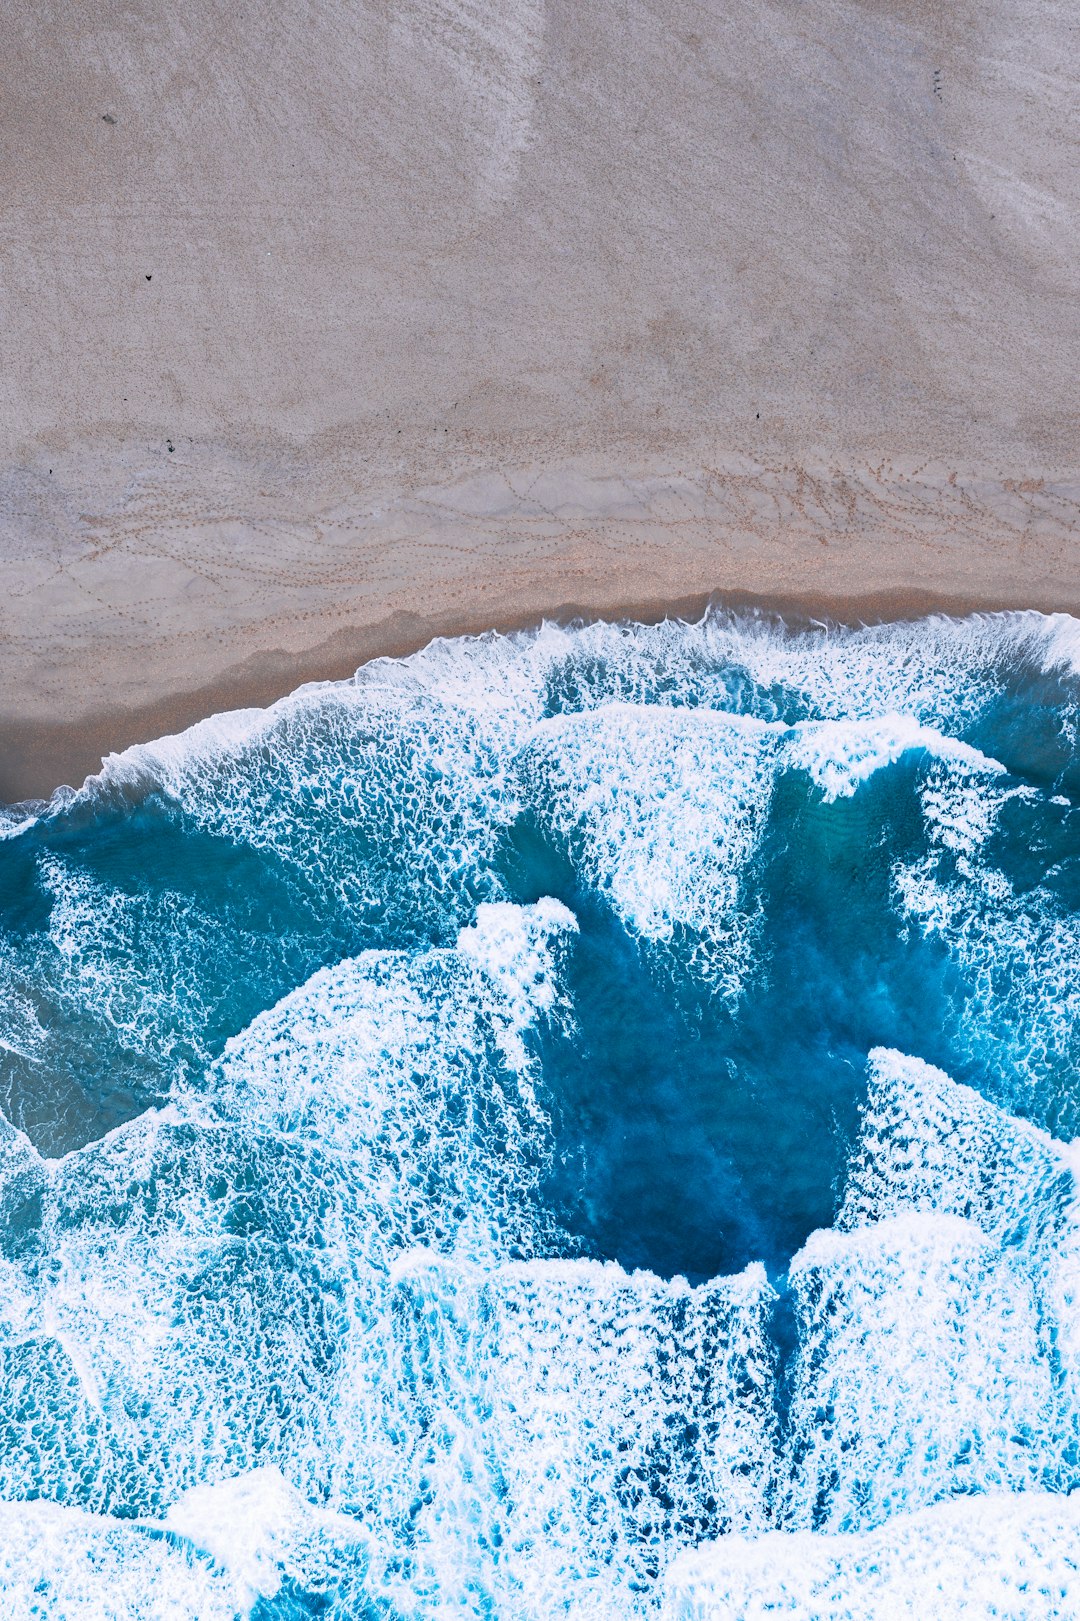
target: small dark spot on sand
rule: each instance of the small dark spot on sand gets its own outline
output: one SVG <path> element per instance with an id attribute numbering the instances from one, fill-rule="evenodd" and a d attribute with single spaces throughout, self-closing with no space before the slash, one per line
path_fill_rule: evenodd
<path id="1" fill-rule="evenodd" d="M 145 278 L 149 283 L 152 279 L 152 273 L 146 273 Z"/>
<path id="2" fill-rule="evenodd" d="M 117 122 L 116 116 L 108 112 L 102 115 L 102 121 L 103 121 L 110 125 L 115 125 Z"/>
<path id="3" fill-rule="evenodd" d="M 167 450 L 171 455 L 174 451 L 174 446 L 172 441 L 168 439 L 167 444 Z"/>

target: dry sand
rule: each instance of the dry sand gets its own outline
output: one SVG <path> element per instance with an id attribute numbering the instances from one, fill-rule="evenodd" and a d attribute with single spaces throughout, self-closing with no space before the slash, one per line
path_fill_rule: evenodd
<path id="1" fill-rule="evenodd" d="M 435 633 L 526 622 L 548 612 L 611 612 L 741 593 L 871 613 L 937 603 L 1080 609 L 1080 31 L 1072 0 L 712 0 L 321 0 L 284 6 L 235 0 L 8 0 L 0 20 L 4 84 L 0 184 L 0 798 L 42 793 L 95 767 L 102 753 L 232 702 L 269 699 L 304 679 L 342 674 L 373 652 L 406 650 Z"/>

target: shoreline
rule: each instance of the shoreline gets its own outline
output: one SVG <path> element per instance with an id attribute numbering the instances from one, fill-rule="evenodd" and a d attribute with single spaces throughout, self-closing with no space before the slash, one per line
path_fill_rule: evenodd
<path id="1" fill-rule="evenodd" d="M 170 693 L 145 706 L 117 708 L 68 722 L 5 723 L 0 782 L 0 805 L 45 803 L 59 787 L 78 788 L 113 753 L 183 731 L 211 716 L 246 708 L 267 708 L 307 683 L 348 681 L 362 666 L 381 658 L 404 658 L 435 641 L 494 633 L 506 635 L 538 629 L 542 623 L 609 622 L 658 623 L 667 619 L 695 621 L 711 609 L 781 618 L 789 624 L 818 623 L 851 626 L 919 620 L 936 614 L 958 618 L 984 613 L 1076 611 L 1035 604 L 1024 598 L 959 597 L 898 586 L 860 594 L 763 593 L 716 590 L 675 599 L 614 604 L 605 609 L 583 609 L 569 602 L 538 613 L 504 616 L 496 623 L 478 620 L 403 623 L 404 615 L 358 632 L 354 638 L 333 636 L 308 652 L 290 656 L 273 649 L 230 667 L 202 687 Z"/>
<path id="2" fill-rule="evenodd" d="M 125 460 L 114 451 L 59 457 L 0 483 L 0 802 L 38 800 L 97 771 L 102 757 L 230 708 L 266 705 L 310 680 L 346 678 L 372 657 L 406 655 L 435 638 L 526 628 L 546 619 L 697 617 L 709 602 L 855 620 L 1016 608 L 1080 613 L 1080 471 L 908 457 L 798 461 L 685 446 L 683 456 L 604 452 L 513 463 L 479 458 L 452 471 L 439 461 L 396 480 L 311 455 L 271 474 L 264 459 L 208 445 Z"/>
<path id="3" fill-rule="evenodd" d="M 1080 611 L 1080 167 L 1062 110 L 1075 90 L 1068 7 L 1017 0 L 951 7 L 842 0 L 824 6 L 554 5 L 553 0 L 317 1 L 297 20 L 277 7 L 196 0 L 179 9 L 11 4 L 4 16 L 9 76 L 1 147 L 6 363 L 0 370 L 0 800 L 41 796 L 95 768 L 101 755 L 239 702 L 266 703 L 311 677 L 331 678 L 439 635 L 527 625 L 547 616 L 648 614 L 717 597 L 861 615 L 923 605 Z"/>

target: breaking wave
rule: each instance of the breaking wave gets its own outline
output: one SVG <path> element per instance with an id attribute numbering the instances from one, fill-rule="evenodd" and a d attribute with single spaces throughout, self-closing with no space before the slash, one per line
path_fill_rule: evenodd
<path id="1" fill-rule="evenodd" d="M 1080 1614 L 1080 990 L 1080 680 L 1075 622 L 1031 613 L 846 629 L 712 613 L 698 624 L 591 625 L 451 642 L 113 756 L 80 791 L 5 816 L 0 861 L 0 1590 L 13 1617 L 676 1617 Z"/>

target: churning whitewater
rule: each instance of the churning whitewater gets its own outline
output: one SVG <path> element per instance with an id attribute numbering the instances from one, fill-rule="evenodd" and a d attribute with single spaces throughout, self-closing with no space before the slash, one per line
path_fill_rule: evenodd
<path id="1" fill-rule="evenodd" d="M 712 612 L 700 624 L 596 625 L 448 642 L 115 756 L 78 792 L 0 814 L 0 1609 L 13 1618 L 615 1618 L 1062 1616 L 1080 1615 L 1080 687 L 1080 623 L 1028 613 L 847 629 Z"/>

